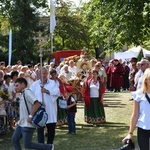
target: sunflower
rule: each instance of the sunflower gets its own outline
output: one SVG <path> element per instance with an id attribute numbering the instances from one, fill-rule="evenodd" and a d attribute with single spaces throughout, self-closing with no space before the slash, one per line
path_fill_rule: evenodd
<path id="1" fill-rule="evenodd" d="M 10 95 L 7 90 L 0 90 L 0 97 L 4 100 L 8 99 Z"/>

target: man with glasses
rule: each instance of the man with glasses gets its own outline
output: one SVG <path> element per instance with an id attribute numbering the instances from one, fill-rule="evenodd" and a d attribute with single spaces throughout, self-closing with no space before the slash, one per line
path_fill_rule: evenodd
<path id="1" fill-rule="evenodd" d="M 144 58 L 143 58 L 140 63 L 141 67 L 142 74 L 141 75 L 141 76 L 138 81 L 136 90 L 140 89 L 142 84 L 143 76 L 145 70 L 150 67 L 150 64 L 148 60 Z"/>

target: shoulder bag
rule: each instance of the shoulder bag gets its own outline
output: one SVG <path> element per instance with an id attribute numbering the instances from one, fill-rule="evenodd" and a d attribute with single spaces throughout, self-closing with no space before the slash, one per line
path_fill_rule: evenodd
<path id="1" fill-rule="evenodd" d="M 48 114 L 47 114 L 45 109 L 43 105 L 41 103 L 38 109 L 35 113 L 32 119 L 32 125 L 35 127 L 39 128 L 43 128 L 45 125 L 48 119 Z M 27 103 L 24 92 L 23 95 L 25 102 L 28 113 L 29 115 L 30 113 L 29 112 L 29 108 L 28 108 Z"/>
<path id="2" fill-rule="evenodd" d="M 147 94 L 146 92 L 145 95 L 145 96 L 149 103 L 150 103 L 150 99 L 148 95 Z"/>

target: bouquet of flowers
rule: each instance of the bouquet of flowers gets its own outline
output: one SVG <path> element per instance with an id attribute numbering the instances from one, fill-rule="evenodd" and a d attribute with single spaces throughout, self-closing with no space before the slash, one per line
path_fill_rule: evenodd
<path id="1" fill-rule="evenodd" d="M 7 89 L 2 89 L 4 90 L 0 90 L 0 96 L 3 100 L 7 100 L 8 99 L 10 95 Z"/>

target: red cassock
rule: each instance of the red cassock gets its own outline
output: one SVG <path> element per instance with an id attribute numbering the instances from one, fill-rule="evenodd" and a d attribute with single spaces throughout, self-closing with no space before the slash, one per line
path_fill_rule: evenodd
<path id="1" fill-rule="evenodd" d="M 111 73 L 110 82 L 110 86 L 113 88 L 121 88 L 123 85 L 123 79 L 124 69 L 122 65 L 123 64 L 118 63 L 117 65 L 111 67 Z"/>

